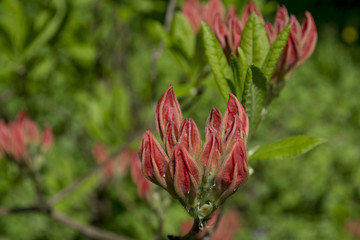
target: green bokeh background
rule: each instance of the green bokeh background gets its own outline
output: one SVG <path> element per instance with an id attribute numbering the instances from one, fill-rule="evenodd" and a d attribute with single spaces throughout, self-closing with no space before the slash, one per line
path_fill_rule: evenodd
<path id="1" fill-rule="evenodd" d="M 166 0 L 32 0 L 1 0 L 0 5 L 0 118 L 7 120 L 13 119 L 19 111 L 24 109 L 40 126 L 49 125 L 53 128 L 56 139 L 54 147 L 45 162 L 41 178 L 47 197 L 52 196 L 96 165 L 91 153 L 92 146 L 97 142 L 103 142 L 112 151 L 124 144 L 132 133 L 153 123 L 155 103 L 171 82 L 178 95 L 182 95 L 181 87 L 186 80 L 186 76 L 169 50 L 165 49 L 156 66 L 152 65 L 152 55 L 161 40 L 156 22 L 163 22 L 167 4 Z M 356 0 L 270 1 L 257 1 L 266 19 L 273 19 L 277 3 L 284 4 L 290 13 L 302 18 L 307 9 L 313 14 L 318 30 L 318 44 L 312 57 L 294 73 L 278 99 L 274 100 L 249 147 L 262 145 L 294 135 L 306 135 L 327 138 L 328 142 L 298 158 L 286 160 L 259 160 L 249 163 L 255 171 L 245 187 L 228 200 L 226 208 L 237 210 L 242 226 L 233 239 L 290 240 L 336 240 L 357 239 L 344 228 L 348 221 L 360 221 L 360 106 L 359 102 L 360 50 L 359 46 L 360 4 Z M 99 173 L 90 178 L 78 189 L 56 205 L 56 209 L 80 221 L 138 239 L 154 239 L 157 229 L 157 218 L 138 197 L 134 185 L 129 177 L 120 182 L 115 180 L 99 188 L 103 176 Z M 89 239 L 41 214 L 32 213 L 0 217 L 0 239 Z M 16 165 L 0 158 L 0 207 L 27 206 L 32 204 L 34 196 L 29 179 L 22 178 Z M 213 76 L 203 79 L 204 93 L 183 115 L 194 119 L 203 133 L 207 116 L 213 105 L 223 112 L 226 105 L 216 87 Z M 165 233 L 179 235 L 181 222 L 190 217 L 175 200 L 165 214 Z M 226 0 L 225 4 L 235 4 L 240 13 L 247 1 Z M 157 85 L 151 84 L 151 75 L 155 66 L 158 70 Z M 134 150 L 138 149 L 139 139 L 131 145 Z M 103 209 L 103 215 L 97 215 L 99 207 Z M 184 98 L 180 98 L 181 106 L 185 105 Z M 176 8 L 181 8 L 181 0 Z"/>

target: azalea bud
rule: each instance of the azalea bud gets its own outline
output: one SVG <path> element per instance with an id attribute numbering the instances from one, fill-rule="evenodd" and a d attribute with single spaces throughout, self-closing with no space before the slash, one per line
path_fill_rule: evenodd
<path id="1" fill-rule="evenodd" d="M 173 147 L 178 141 L 178 129 L 173 121 L 168 121 L 166 125 L 165 133 L 163 141 L 165 150 L 169 157 L 171 155 Z"/>
<path id="2" fill-rule="evenodd" d="M 213 108 L 211 111 L 209 116 L 207 120 L 206 127 L 206 139 L 208 135 L 211 131 L 210 128 L 211 128 L 216 131 L 220 134 L 221 134 L 223 126 L 222 125 L 222 115 L 220 111 L 216 108 Z"/>
<path id="3" fill-rule="evenodd" d="M 230 128 L 233 123 L 234 116 L 237 115 L 239 118 L 241 122 L 241 126 L 242 130 L 244 133 L 244 138 L 246 139 L 248 135 L 249 129 L 249 123 L 247 115 L 245 110 L 239 100 L 234 95 L 230 93 L 227 108 L 225 112 L 223 122 L 224 120 L 225 134 L 226 135 Z"/>
<path id="4" fill-rule="evenodd" d="M 30 120 L 26 119 L 24 122 L 23 126 L 26 138 L 26 140 L 33 143 L 37 143 L 39 140 L 39 131 L 38 127 L 36 123 Z"/>
<path id="5" fill-rule="evenodd" d="M 241 141 L 245 142 L 246 141 L 245 137 L 245 133 L 242 128 L 241 121 L 238 115 L 235 115 L 231 126 L 227 132 L 226 133 L 223 140 L 224 141 L 225 151 L 225 152 L 229 152 L 237 141 Z"/>
<path id="6" fill-rule="evenodd" d="M 228 21 L 228 44 L 230 49 L 229 50 L 233 53 L 237 53 L 237 49 L 240 44 L 241 37 L 242 31 L 242 27 L 236 15 L 231 15 L 233 16 L 229 16 Z"/>
<path id="7" fill-rule="evenodd" d="M 186 150 L 190 153 L 190 155 L 196 158 L 198 155 L 200 151 L 201 147 L 201 140 L 200 133 L 195 123 L 192 119 L 185 119 L 182 124 L 180 132 L 179 140 L 180 144 L 184 146 Z"/>
<path id="8" fill-rule="evenodd" d="M 20 126 L 15 124 L 16 123 L 12 123 L 9 127 L 10 128 L 11 136 L 11 152 L 16 161 L 21 162 L 25 161 L 27 157 L 27 150 L 24 137 L 24 134 L 21 127 Z"/>
<path id="9" fill-rule="evenodd" d="M 264 24 L 264 20 L 262 15 L 261 13 L 254 2 L 252 1 L 250 1 L 246 6 L 242 15 L 241 22 L 243 25 L 244 27 L 248 19 L 252 13 L 256 13 L 256 14 L 260 19 L 263 24 Z"/>
<path id="10" fill-rule="evenodd" d="M 245 184 L 248 178 L 249 174 L 248 169 L 246 152 L 244 143 L 241 141 L 236 142 L 231 151 L 225 160 L 222 164 L 218 172 L 215 182 L 215 187 L 218 197 L 217 203 L 220 204 L 228 197 L 232 194 L 238 189 Z"/>
<path id="11" fill-rule="evenodd" d="M 213 28 L 214 33 L 220 43 L 221 46 L 224 50 L 226 47 L 226 38 L 227 32 L 225 24 L 222 21 L 219 14 L 215 18 Z"/>
<path id="12" fill-rule="evenodd" d="M 145 177 L 154 183 L 166 189 L 167 187 L 166 179 L 166 174 L 168 167 L 169 160 L 166 154 L 150 131 L 146 131 L 143 136 L 139 150 L 139 154 L 141 161 L 142 167 L 142 171 Z"/>
<path id="13" fill-rule="evenodd" d="M 50 127 L 45 127 L 42 138 L 42 148 L 44 152 L 49 151 L 52 147 L 54 143 L 54 136 L 52 131 Z"/>
<path id="14" fill-rule="evenodd" d="M 201 174 L 201 170 L 196 162 L 190 155 L 183 145 L 177 143 L 174 147 L 171 159 L 169 166 L 170 174 L 173 180 L 174 185 L 174 189 L 176 193 L 182 202 L 190 206 L 194 205 L 194 201 L 202 178 Z"/>
<path id="15" fill-rule="evenodd" d="M 221 138 L 218 132 L 213 130 L 207 137 L 205 141 L 204 145 L 199 156 L 199 160 L 198 161 L 204 168 L 204 174 L 205 176 L 209 176 L 209 174 L 214 173 L 219 169 L 221 161 L 222 147 L 222 143 Z"/>
<path id="16" fill-rule="evenodd" d="M 161 97 L 157 106 L 156 113 L 156 126 L 160 136 L 163 139 L 165 131 L 167 121 L 173 121 L 177 129 L 179 129 L 182 121 L 182 114 L 179 103 L 178 102 L 174 92 L 172 86 L 170 86 Z"/>

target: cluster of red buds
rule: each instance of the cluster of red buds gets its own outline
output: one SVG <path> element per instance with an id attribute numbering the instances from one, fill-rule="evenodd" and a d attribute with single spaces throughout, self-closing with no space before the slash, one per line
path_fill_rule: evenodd
<path id="1" fill-rule="evenodd" d="M 141 166 L 138 154 L 130 149 L 125 149 L 106 164 L 103 167 L 103 173 L 106 179 L 108 180 L 116 178 L 117 179 L 121 179 L 125 177 L 130 169 L 132 181 L 134 182 L 137 187 L 139 197 L 143 199 L 149 199 L 149 197 L 152 192 L 152 186 L 150 182 L 141 174 Z M 94 145 L 92 152 L 94 157 L 98 164 L 102 164 L 107 160 L 109 156 L 108 151 L 105 145 L 100 143 Z"/>
<path id="2" fill-rule="evenodd" d="M 223 117 L 218 109 L 213 108 L 207 120 L 205 141 L 203 145 L 201 140 L 200 133 L 193 119 L 183 119 L 181 110 L 171 85 L 160 98 L 156 111 L 156 124 L 158 132 L 163 142 L 163 148 L 149 130 L 144 133 L 139 150 L 142 172 L 147 179 L 167 190 L 174 198 L 178 199 L 192 216 L 199 219 L 208 219 L 215 210 L 232 194 L 246 183 L 249 175 L 247 161 L 246 144 L 249 123 L 245 110 L 239 101 L 234 95 L 230 94 L 226 111 Z"/>
<path id="3" fill-rule="evenodd" d="M 200 28 L 201 21 L 206 22 L 211 28 L 221 45 L 228 58 L 231 53 L 237 54 L 237 48 L 239 47 L 242 33 L 248 19 L 252 13 L 256 13 L 264 25 L 268 35 L 269 43 L 272 43 L 281 32 L 288 24 L 292 24 L 287 44 L 276 69 L 271 81 L 276 82 L 287 77 L 300 65 L 309 58 L 314 51 L 317 39 L 317 32 L 313 17 L 309 12 L 306 12 L 306 17 L 301 26 L 294 15 L 289 16 L 285 6 L 278 7 L 274 25 L 268 22 L 266 23 L 254 2 L 250 1 L 247 5 L 242 15 L 241 19 L 238 18 L 234 7 L 230 6 L 227 14 L 225 17 L 223 5 L 219 0 L 212 0 L 207 4 L 198 2 L 200 0 L 186 0 L 183 6 L 183 12 L 187 17 L 195 32 Z"/>
<path id="4" fill-rule="evenodd" d="M 28 161 L 33 157 L 42 152 L 42 153 L 46 152 L 52 148 L 53 144 L 53 134 L 51 128 L 45 127 L 42 133 L 39 129 L 38 125 L 32 120 L 28 119 L 25 112 L 20 112 L 17 116 L 15 120 L 10 122 L 6 124 L 3 120 L 0 120 L 0 157 L 4 157 L 12 159 L 20 163 L 24 163 Z"/>

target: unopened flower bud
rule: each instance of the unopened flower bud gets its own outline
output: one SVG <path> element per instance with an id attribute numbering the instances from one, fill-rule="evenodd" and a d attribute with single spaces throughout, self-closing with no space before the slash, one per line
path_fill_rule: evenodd
<path id="1" fill-rule="evenodd" d="M 141 161 L 142 167 L 142 171 L 145 177 L 154 183 L 166 189 L 167 187 L 166 178 L 166 174 L 168 167 L 169 160 L 166 154 L 158 142 L 150 131 L 146 131 L 143 136 L 139 150 L 139 154 Z"/>
<path id="2" fill-rule="evenodd" d="M 215 131 L 214 131 L 208 135 L 206 139 L 203 147 L 199 156 L 199 162 L 204 168 L 204 176 L 209 176 L 210 173 L 214 173 L 219 169 L 221 161 L 222 147 L 222 141 L 220 135 Z"/>
<path id="3" fill-rule="evenodd" d="M 218 132 L 221 136 L 223 126 L 222 125 L 222 115 L 220 111 L 216 108 L 213 108 L 211 111 L 209 116 L 207 120 L 206 127 L 206 139 L 209 133 L 211 133 L 211 128 Z"/>
<path id="4" fill-rule="evenodd" d="M 215 182 L 215 188 L 218 195 L 218 199 L 217 204 L 221 204 L 224 200 L 232 194 L 243 185 L 245 184 L 249 176 L 248 169 L 246 152 L 244 143 L 242 141 L 238 141 L 233 147 L 231 151 L 225 160 L 222 164 L 218 172 Z"/>
<path id="5" fill-rule="evenodd" d="M 52 131 L 50 127 L 45 127 L 44 132 L 43 130 L 42 143 L 42 148 L 44 152 L 49 151 L 52 147 L 54 143 L 54 136 Z"/>
<path id="6" fill-rule="evenodd" d="M 225 127 L 225 136 L 230 129 L 233 123 L 234 117 L 234 116 L 238 116 L 241 122 L 241 126 L 242 130 L 244 133 L 244 138 L 246 139 L 248 135 L 249 129 L 249 123 L 247 115 L 245 110 L 240 102 L 234 95 L 230 93 L 227 107 L 226 111 L 224 115 L 224 119 L 223 119 Z"/>
<path id="7" fill-rule="evenodd" d="M 179 144 L 174 146 L 173 152 L 169 166 L 170 174 L 173 180 L 174 184 L 174 189 L 176 193 L 183 203 L 192 206 L 196 197 L 197 192 L 202 178 L 200 169 L 198 165 L 194 159 L 190 155 L 183 145 Z"/>
<path id="8" fill-rule="evenodd" d="M 171 155 L 173 147 L 178 141 L 178 129 L 173 121 L 168 121 L 166 125 L 163 142 L 164 144 L 164 148 L 166 152 L 168 155 L 169 156 Z"/>
<path id="9" fill-rule="evenodd" d="M 172 85 L 165 92 L 160 99 L 157 106 L 156 113 L 156 126 L 160 136 L 162 140 L 163 138 L 165 133 L 167 120 L 168 121 L 173 121 L 177 129 L 179 129 L 182 121 L 182 114 L 179 103 L 178 102 L 176 97 L 175 96 Z"/>
<path id="10" fill-rule="evenodd" d="M 179 139 L 180 144 L 184 146 L 187 151 L 189 152 L 192 157 L 196 158 L 198 155 L 200 151 L 201 147 L 201 140 L 200 133 L 195 123 L 192 119 L 185 119 L 182 124 L 180 132 Z"/>

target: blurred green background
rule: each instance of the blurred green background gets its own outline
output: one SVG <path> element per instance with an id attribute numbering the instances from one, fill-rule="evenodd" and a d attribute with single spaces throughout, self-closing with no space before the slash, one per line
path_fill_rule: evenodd
<path id="1" fill-rule="evenodd" d="M 129 135 L 152 124 L 156 101 L 172 82 L 183 108 L 186 104 L 183 84 L 188 78 L 170 51 L 166 47 L 155 67 L 151 58 L 161 40 L 158 27 L 165 17 L 167 0 L 0 0 L 0 118 L 10 121 L 23 108 L 40 126 L 51 125 L 55 134 L 55 146 L 45 162 L 41 181 L 49 198 L 96 165 L 91 152 L 95 142 L 103 142 L 112 152 L 127 141 Z M 302 18 L 307 9 L 313 14 L 318 30 L 319 40 L 313 56 L 295 72 L 278 99 L 274 100 L 250 145 L 266 144 L 293 135 L 305 135 L 328 138 L 327 143 L 298 158 L 285 161 L 273 160 L 249 162 L 254 171 L 245 187 L 228 200 L 226 207 L 237 210 L 242 226 L 234 239 L 298 240 L 332 240 L 357 239 L 355 235 L 346 230 L 346 223 L 360 220 L 360 106 L 359 102 L 360 50 L 359 40 L 360 18 L 360 2 L 355 0 L 273 1 L 256 1 L 266 19 L 273 20 L 277 4 L 284 4 L 290 13 Z M 55 208 L 82 222 L 92 224 L 131 237 L 141 239 L 154 239 L 158 227 L 155 216 L 136 194 L 136 188 L 128 176 L 120 182 L 114 180 L 99 188 L 102 177 L 101 172 L 89 179 L 76 191 L 57 204 Z M 84 239 L 80 234 L 40 214 L 13 215 L 0 218 L 0 239 Z M 0 159 L 0 207 L 29 206 L 33 201 L 33 192 L 29 180 L 22 178 L 16 165 Z M 193 118 L 202 131 L 212 106 L 218 107 L 223 113 L 225 105 L 212 77 L 208 75 L 203 81 L 203 93 L 192 105 L 184 110 L 184 116 Z M 180 234 L 180 222 L 189 218 L 180 205 L 174 201 L 166 212 L 165 229 L 166 234 Z M 235 4 L 239 13 L 247 1 L 227 0 L 225 4 Z M 157 69 L 157 84 L 152 83 L 153 68 Z M 139 140 L 131 144 L 134 151 L 138 148 Z M 177 10 L 181 9 L 182 1 L 178 1 Z M 97 212 L 100 207 L 104 209 L 102 215 Z"/>

